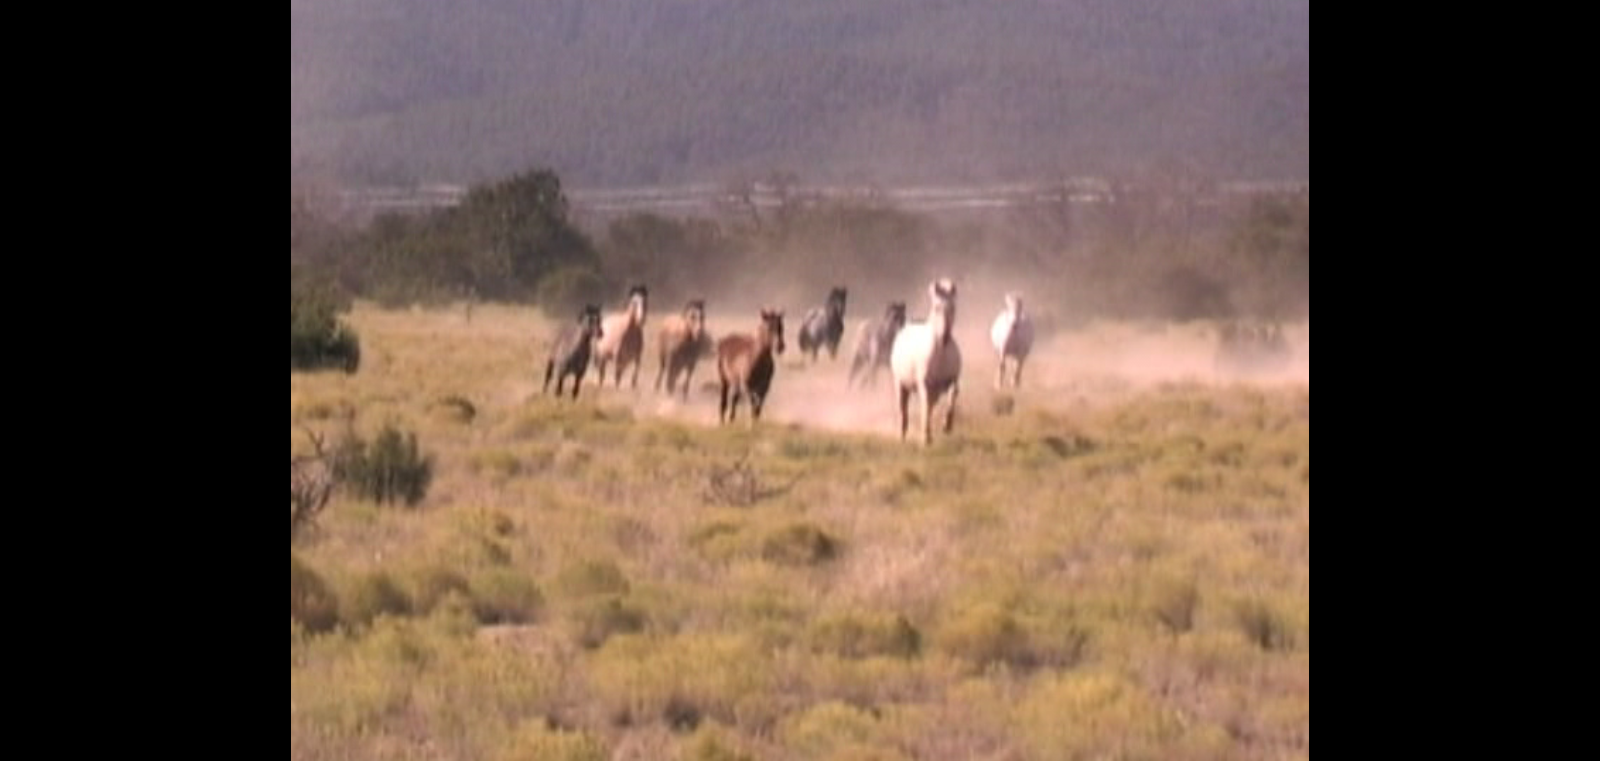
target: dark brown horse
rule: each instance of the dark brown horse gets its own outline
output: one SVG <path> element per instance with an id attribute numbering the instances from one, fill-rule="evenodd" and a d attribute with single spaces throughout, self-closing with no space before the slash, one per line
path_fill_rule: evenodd
<path id="1" fill-rule="evenodd" d="M 719 423 L 731 423 L 734 419 L 740 398 L 748 398 L 751 410 L 751 426 L 759 419 L 775 369 L 774 352 L 780 356 L 785 350 L 783 311 L 763 309 L 755 335 L 735 334 L 724 337 L 716 345 L 717 363 L 721 392 L 719 411 Z"/>
<path id="2" fill-rule="evenodd" d="M 589 304 L 579 314 L 577 321 L 564 326 L 552 344 L 547 361 L 543 390 L 547 394 L 553 375 L 557 380 L 556 396 L 562 396 L 564 383 L 568 375 L 573 377 L 572 398 L 577 399 L 584 377 L 590 364 L 595 345 L 604 337 L 599 305 Z"/>

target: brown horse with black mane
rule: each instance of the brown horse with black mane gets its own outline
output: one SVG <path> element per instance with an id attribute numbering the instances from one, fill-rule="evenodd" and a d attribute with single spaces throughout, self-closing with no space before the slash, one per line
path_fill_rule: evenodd
<path id="1" fill-rule="evenodd" d="M 781 355 L 785 348 L 782 310 L 761 309 L 761 321 L 754 335 L 734 334 L 723 337 L 716 344 L 717 363 L 721 392 L 719 411 L 719 423 L 732 423 L 740 398 L 747 398 L 751 409 L 751 426 L 758 422 L 775 370 L 774 353 Z"/>

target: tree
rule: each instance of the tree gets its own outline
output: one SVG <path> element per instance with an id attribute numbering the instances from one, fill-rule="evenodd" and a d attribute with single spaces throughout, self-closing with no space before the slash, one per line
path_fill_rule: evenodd
<path id="1" fill-rule="evenodd" d="M 472 188 L 458 207 L 450 213 L 452 231 L 466 244 L 467 269 L 477 291 L 487 297 L 514 300 L 533 299 L 538 282 L 548 274 L 563 267 L 585 267 L 598 270 L 599 261 L 592 244 L 569 220 L 569 205 L 556 174 L 547 169 L 533 169 L 500 182 Z"/>

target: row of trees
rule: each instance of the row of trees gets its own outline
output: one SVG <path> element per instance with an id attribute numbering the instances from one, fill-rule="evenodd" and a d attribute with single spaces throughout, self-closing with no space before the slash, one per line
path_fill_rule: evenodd
<path id="1" fill-rule="evenodd" d="M 916 284 L 942 272 L 972 282 L 1025 284 L 1039 309 L 1069 320 L 1093 316 L 1195 319 L 1243 314 L 1271 317 L 1293 316 L 1309 302 L 1309 195 L 1259 196 L 1234 202 L 1189 182 L 1116 197 L 1106 203 L 1044 203 L 977 215 L 914 213 L 877 200 L 821 201 L 802 192 L 784 194 L 777 207 L 740 209 L 714 218 L 677 218 L 647 213 L 628 214 L 585 231 L 574 220 L 559 179 L 551 170 L 537 169 L 471 189 L 458 206 L 415 215 L 385 214 L 364 225 L 338 221 L 325 207 L 293 194 L 291 225 L 292 283 L 296 332 L 337 340 L 326 309 L 354 295 L 390 304 L 475 299 L 536 304 L 561 314 L 584 302 L 611 303 L 633 282 L 647 283 L 659 304 L 712 295 L 730 306 L 747 298 L 807 305 L 833 284 L 849 285 L 856 305 L 917 296 Z"/>

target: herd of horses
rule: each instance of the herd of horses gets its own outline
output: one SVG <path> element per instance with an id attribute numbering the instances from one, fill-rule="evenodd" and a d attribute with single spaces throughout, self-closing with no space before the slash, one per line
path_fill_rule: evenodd
<path id="1" fill-rule="evenodd" d="M 951 432 L 961 387 L 962 353 L 954 334 L 957 288 L 952 278 L 940 278 L 928 283 L 929 306 L 923 320 L 909 321 L 906 302 L 891 301 L 877 318 L 859 323 L 846 385 L 873 387 L 882 371 L 888 371 L 896 388 L 902 441 L 907 439 L 911 398 L 916 397 L 923 445 L 931 444 L 934 409 L 945 401 L 943 432 Z M 705 328 L 705 300 L 691 299 L 678 314 L 667 316 L 657 334 L 658 360 L 655 389 L 687 398 L 696 367 L 701 358 L 714 358 L 720 390 L 719 424 L 733 424 L 741 401 L 748 405 L 750 425 L 758 422 L 777 370 L 776 358 L 786 352 L 784 310 L 762 308 L 753 331 L 732 333 L 713 340 Z M 631 370 L 630 386 L 636 389 L 644 355 L 644 337 L 649 295 L 646 285 L 633 285 L 622 309 L 605 315 L 596 304 L 585 305 L 574 322 L 564 325 L 553 341 L 545 364 L 544 393 L 555 380 L 557 397 L 563 395 L 567 378 L 572 378 L 572 398 L 576 399 L 591 366 L 599 388 L 610 370 L 616 386 L 621 387 L 624 373 Z M 1000 363 L 995 386 L 1020 386 L 1023 366 L 1032 349 L 1034 330 L 1019 293 L 1007 293 L 989 334 Z M 801 353 L 816 362 L 823 350 L 835 361 L 844 335 L 848 289 L 834 286 L 821 306 L 806 311 L 796 332 Z"/>

